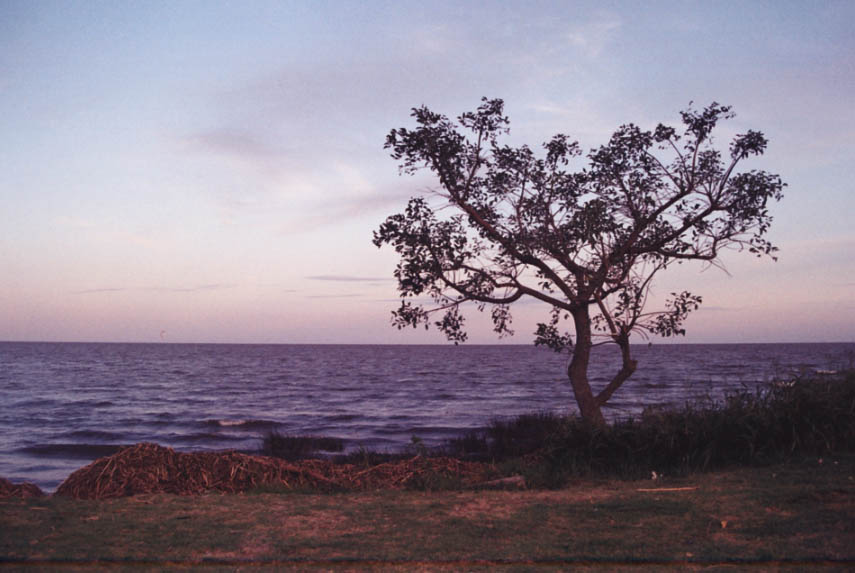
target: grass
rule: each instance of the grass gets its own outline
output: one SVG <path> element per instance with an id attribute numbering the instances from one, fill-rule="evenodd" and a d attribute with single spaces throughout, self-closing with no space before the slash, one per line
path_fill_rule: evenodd
<path id="1" fill-rule="evenodd" d="M 845 570 L 855 564 L 855 455 L 830 458 L 805 458 L 771 466 L 742 468 L 675 478 L 637 481 L 579 478 L 562 490 L 423 492 L 410 491 L 337 494 L 281 494 L 181 496 L 151 495 L 103 501 L 78 501 L 62 498 L 0 500 L 0 565 L 82 566 L 94 563 L 131 568 L 140 564 L 158 568 L 200 565 L 227 570 L 258 563 L 288 570 L 343 568 L 397 570 L 529 570 L 533 568 L 631 568 L 640 565 L 677 565 L 685 569 L 761 565 L 772 568 L 782 565 Z"/>

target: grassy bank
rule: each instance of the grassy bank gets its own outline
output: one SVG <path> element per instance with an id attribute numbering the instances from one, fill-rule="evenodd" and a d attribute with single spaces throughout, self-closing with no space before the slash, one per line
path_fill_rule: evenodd
<path id="1" fill-rule="evenodd" d="M 855 455 L 832 458 L 812 458 L 760 468 L 746 468 L 674 478 L 637 481 L 593 479 L 575 480 L 559 491 L 393 491 L 332 494 L 266 493 L 191 496 L 149 495 L 101 501 L 52 498 L 0 500 L 0 565 L 84 566 L 98 563 L 131 568 L 141 565 L 173 568 L 203 564 L 210 570 L 228 570 L 260 563 L 286 570 L 375 567 L 385 570 L 521 570 L 575 567 L 616 570 L 640 564 L 706 569 L 715 564 L 734 565 L 764 564 L 769 569 L 793 564 L 808 569 L 847 570 L 855 564 Z"/>

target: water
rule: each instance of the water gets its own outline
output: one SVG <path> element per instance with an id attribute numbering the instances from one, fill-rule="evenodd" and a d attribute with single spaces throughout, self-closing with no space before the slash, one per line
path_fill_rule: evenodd
<path id="1" fill-rule="evenodd" d="M 484 426 L 492 419 L 534 411 L 568 411 L 575 406 L 565 375 L 567 357 L 530 346 L 373 346 L 0 343 L 0 476 L 17 481 L 31 481 L 50 492 L 73 471 L 121 445 L 149 441 L 187 451 L 232 449 L 258 451 L 262 436 L 270 430 L 297 435 L 324 435 L 343 439 L 348 449 L 401 450 L 416 436 L 432 446 L 463 431 Z M 611 418 L 639 413 L 644 407 L 679 404 L 696 397 L 721 397 L 725 392 L 801 372 L 850 366 L 855 356 L 855 344 L 772 344 L 764 345 L 660 345 L 635 347 L 639 370 L 615 395 L 606 413 Z M 590 372 L 593 385 L 603 386 L 620 359 L 612 347 L 596 348 Z"/>

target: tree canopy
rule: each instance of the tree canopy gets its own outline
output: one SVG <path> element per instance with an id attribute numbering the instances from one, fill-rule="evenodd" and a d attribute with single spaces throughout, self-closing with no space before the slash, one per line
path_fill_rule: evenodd
<path id="1" fill-rule="evenodd" d="M 681 129 L 660 124 L 650 131 L 631 124 L 620 126 L 606 144 L 584 155 L 578 143 L 560 133 L 547 142 L 539 154 L 527 146 L 513 147 L 500 143 L 510 128 L 500 99 L 483 99 L 479 107 L 452 120 L 423 106 L 411 111 L 417 127 L 392 129 L 385 144 L 404 175 L 427 169 L 437 178 L 440 207 L 423 197 L 412 197 L 403 213 L 390 216 L 374 234 L 375 245 L 390 244 L 401 257 L 395 272 L 402 301 L 392 320 L 399 328 L 433 324 L 455 343 L 467 340 L 462 306 L 470 303 L 489 313 L 495 330 L 500 336 L 513 334 L 511 305 L 526 296 L 545 303 L 548 318 L 537 326 L 535 342 L 558 351 L 573 351 L 568 373 L 582 416 L 602 424 L 601 407 L 636 368 L 629 344 L 630 334 L 672 336 L 686 333 L 682 326 L 688 314 L 699 307 L 702 297 L 686 291 L 673 293 L 663 309 L 652 312 L 644 310 L 654 277 L 670 266 L 690 259 L 717 263 L 721 250 L 730 248 L 773 257 L 777 249 L 766 238 L 772 219 L 768 211 L 769 200 L 780 200 L 785 185 L 778 175 L 759 170 L 736 171 L 741 161 L 763 153 L 768 142 L 761 132 L 750 130 L 733 138 L 725 154 L 715 147 L 711 134 L 718 122 L 734 117 L 730 107 L 713 103 L 699 111 L 691 107 L 681 112 Z M 586 377 L 591 347 L 596 343 L 615 343 L 621 348 L 622 366 L 610 383 L 595 395 Z M 572 332 L 564 326 L 565 320 L 574 323 Z"/>

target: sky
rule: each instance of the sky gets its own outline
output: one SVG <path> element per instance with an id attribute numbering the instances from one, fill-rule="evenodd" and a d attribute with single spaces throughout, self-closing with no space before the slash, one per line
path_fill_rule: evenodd
<path id="1" fill-rule="evenodd" d="M 563 132 L 588 149 L 604 144 L 617 126 L 631 122 L 650 130 L 659 122 L 677 125 L 681 109 L 714 101 L 731 105 L 738 116 L 719 130 L 723 147 L 729 135 L 757 128 L 771 141 L 764 156 L 745 166 L 779 173 L 788 185 L 784 199 L 770 209 L 775 219 L 769 237 L 780 249 L 778 262 L 730 251 L 721 257 L 722 268 L 687 264 L 659 276 L 655 296 L 686 289 L 704 296 L 704 306 L 688 320 L 686 342 L 855 342 L 855 191 L 855 46 L 853 2 L 448 2 L 76 1 L 0 0 L 0 340 L 56 341 L 295 343 L 443 343 L 435 331 L 393 329 L 388 318 L 396 305 L 395 252 L 372 245 L 372 233 L 387 216 L 403 209 L 409 197 L 437 187 L 429 177 L 402 177 L 382 144 L 389 129 L 411 125 L 410 108 L 423 105 L 452 117 L 476 107 L 482 97 L 502 98 L 512 125 L 508 143 L 535 146 Z M 515 337 L 500 342 L 531 343 L 535 322 L 547 319 L 548 307 L 524 303 L 515 310 Z M 485 321 L 470 312 L 470 342 L 499 343 Z"/>

